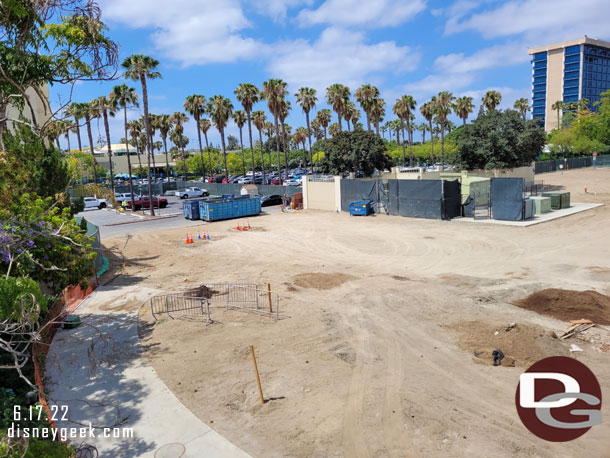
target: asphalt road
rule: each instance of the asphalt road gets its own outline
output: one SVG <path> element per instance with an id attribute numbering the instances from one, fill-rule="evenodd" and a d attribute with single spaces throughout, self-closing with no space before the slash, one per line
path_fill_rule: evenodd
<path id="1" fill-rule="evenodd" d="M 164 197 L 168 199 L 168 207 L 163 209 L 155 209 L 155 215 L 163 217 L 152 219 L 149 217 L 144 218 L 141 211 L 136 212 L 137 217 L 129 212 L 122 214 L 112 209 L 89 209 L 76 215 L 85 217 L 86 219 L 100 228 L 100 234 L 102 241 L 105 239 L 121 237 L 141 233 L 172 228 L 200 226 L 203 224 L 215 224 L 213 223 L 205 223 L 201 221 L 192 221 L 184 218 L 182 210 L 182 200 L 176 197 Z M 280 206 L 264 207 L 262 212 L 269 213 L 276 213 L 281 211 Z"/>

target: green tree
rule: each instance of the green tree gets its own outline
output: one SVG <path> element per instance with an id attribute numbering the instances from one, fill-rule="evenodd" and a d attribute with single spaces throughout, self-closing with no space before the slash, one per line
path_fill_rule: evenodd
<path id="1" fill-rule="evenodd" d="M 456 114 L 463 122 L 463 126 L 465 127 L 468 116 L 472 113 L 474 109 L 473 98 L 468 96 L 462 96 L 464 97 L 457 98 L 454 105 L 454 110 Z"/>
<path id="2" fill-rule="evenodd" d="M 233 119 L 239 129 L 241 153 L 242 161 L 242 173 L 245 177 L 246 174 L 245 161 L 245 156 L 243 144 L 243 128 L 246 122 L 246 116 L 245 111 L 241 110 L 236 110 L 233 114 Z M 254 170 L 252 171 L 253 181 L 255 175 Z"/>
<path id="3" fill-rule="evenodd" d="M 545 142 L 545 134 L 543 129 L 538 126 L 535 121 L 523 121 L 519 113 L 513 110 L 507 110 L 503 112 L 493 110 L 485 113 L 472 122 L 467 130 L 462 130 L 457 140 L 458 145 L 457 164 L 461 167 L 469 170 L 478 169 L 513 168 L 531 164 L 541 152 Z"/>
<path id="4" fill-rule="evenodd" d="M 524 120 L 525 122 L 527 113 L 530 109 L 529 102 L 527 98 L 520 98 L 515 101 L 514 105 L 514 109 L 518 111 L 521 115 L 523 120 Z"/>
<path id="5" fill-rule="evenodd" d="M 322 128 L 324 132 L 324 137 L 326 140 L 327 136 L 327 129 L 331 121 L 331 114 L 330 110 L 326 109 L 323 109 L 319 110 L 316 116 L 317 121 Z"/>
<path id="6" fill-rule="evenodd" d="M 317 99 L 316 90 L 312 88 L 306 87 L 301 87 L 297 92 L 295 96 L 298 104 L 300 105 L 306 117 L 307 135 L 309 143 L 309 150 L 310 158 L 313 164 L 313 157 L 311 153 L 311 149 L 312 145 L 311 140 L 311 135 L 310 112 L 316 107 Z"/>
<path id="7" fill-rule="evenodd" d="M 279 118 L 283 100 L 288 96 L 288 92 L 286 89 L 286 82 L 280 79 L 271 79 L 263 83 L 263 87 L 262 92 L 263 96 L 267 101 L 268 108 L 274 118 L 275 133 L 276 137 L 277 166 L 280 184 L 283 182 L 281 171 L 280 158 L 280 151 L 279 140 L 280 136 L 279 129 Z"/>
<path id="8" fill-rule="evenodd" d="M 495 90 L 488 90 L 482 98 L 482 103 L 485 107 L 487 111 L 491 111 L 495 110 L 502 100 L 502 96 L 500 92 Z"/>
<path id="9" fill-rule="evenodd" d="M 565 106 L 563 101 L 559 100 L 559 101 L 554 102 L 551 107 L 552 109 L 557 111 L 557 129 L 561 129 L 561 124 L 560 120 L 561 112 L 564 108 Z"/>
<path id="10" fill-rule="evenodd" d="M 210 149 L 208 141 L 208 132 L 211 127 L 211 123 L 209 119 L 205 118 L 201 118 L 199 122 L 199 128 L 204 135 L 206 145 L 206 149 L 208 153 L 208 170 L 210 170 L 210 175 L 213 175 L 212 168 L 212 163 Z"/>
<path id="11" fill-rule="evenodd" d="M 253 122 L 259 133 L 259 140 L 261 148 L 261 156 L 263 179 L 263 183 L 266 183 L 266 179 L 264 157 L 264 145 L 262 135 L 262 131 L 264 130 L 266 122 L 266 116 L 265 112 L 261 110 L 257 110 L 252 113 Z M 270 169 L 271 167 L 271 161 L 270 163 Z"/>
<path id="12" fill-rule="evenodd" d="M 225 140 L 225 129 L 233 111 L 233 106 L 230 100 L 220 95 L 215 95 L 208 101 L 207 112 L 210 116 L 212 122 L 220 134 L 226 179 L 228 179 L 229 176 L 227 164 L 227 158 Z"/>
<path id="13" fill-rule="evenodd" d="M 195 94 L 187 97 L 184 103 L 184 110 L 191 115 L 195 121 L 198 139 L 201 163 L 201 177 L 205 182 L 205 169 L 201 137 L 200 120 L 205 111 L 206 100 L 205 96 Z"/>
<path id="14" fill-rule="evenodd" d="M 168 181 L 171 173 L 169 162 L 167 144 L 167 139 L 170 132 L 173 126 L 172 117 L 168 114 L 162 114 L 157 116 L 155 120 L 156 128 L 158 129 L 163 142 L 165 157 L 166 155 L 166 173 Z"/>
<path id="15" fill-rule="evenodd" d="M 253 180 L 255 176 L 255 164 L 252 134 L 252 110 L 255 103 L 259 102 L 261 96 L 257 87 L 250 83 L 241 83 L 234 92 L 238 100 L 242 105 L 246 114 L 246 115 L 250 145 L 252 174 L 253 174 Z"/>
<path id="16" fill-rule="evenodd" d="M 118 105 L 115 99 L 111 97 L 107 98 L 106 96 L 101 96 L 91 102 L 92 110 L 97 110 L 99 113 L 98 118 L 100 115 L 103 119 L 106 136 L 109 162 L 110 184 L 112 193 L 114 196 L 114 184 L 113 163 L 109 122 L 108 116 L 114 117 L 118 108 Z"/>
<path id="17" fill-rule="evenodd" d="M 82 153 L 82 145 L 80 131 L 80 119 L 82 119 L 82 114 L 79 103 L 73 103 L 67 108 L 66 115 L 69 116 L 73 116 L 75 123 L 75 131 L 77 135 L 78 144 L 78 148 Z"/>
<path id="18" fill-rule="evenodd" d="M 432 123 L 435 114 L 436 98 L 434 95 L 431 100 L 423 104 L 420 108 L 420 112 L 425 119 L 428 123 L 429 131 L 431 134 L 431 151 L 430 160 L 433 165 L 435 160 L 434 153 L 434 136 L 432 135 L 433 131 L 433 127 Z"/>
<path id="19" fill-rule="evenodd" d="M 370 113 L 371 119 L 375 127 L 377 135 L 379 136 L 379 127 L 381 122 L 382 122 L 385 115 L 385 106 L 386 104 L 384 99 L 378 97 L 371 100 Z"/>
<path id="20" fill-rule="evenodd" d="M 328 87 L 326 92 L 327 102 L 333 109 L 337 114 L 338 124 L 340 133 L 342 130 L 342 118 L 345 108 L 349 101 L 350 95 L 350 90 L 347 86 L 337 83 L 335 83 Z"/>
<path id="21" fill-rule="evenodd" d="M 355 96 L 356 100 L 360 105 L 366 115 L 367 121 L 367 130 L 371 131 L 371 109 L 373 104 L 373 100 L 378 99 L 380 95 L 378 88 L 369 84 L 365 84 L 355 91 Z"/>
<path id="22" fill-rule="evenodd" d="M 348 132 L 339 132 L 329 140 L 322 140 L 322 145 L 320 145 L 325 154 L 322 166 L 326 173 L 339 174 L 346 171 L 352 172 L 363 171 L 365 175 L 370 176 L 377 169 L 382 170 L 391 167 L 391 160 L 385 153 L 385 146 L 383 140 L 378 136 L 369 131 L 359 130 Z"/>
<path id="23" fill-rule="evenodd" d="M 393 108 L 394 113 L 399 117 L 403 138 L 403 165 L 405 161 L 404 152 L 404 140 L 405 136 L 404 132 L 404 121 L 406 120 L 409 133 L 408 144 L 409 142 L 409 165 L 413 166 L 412 142 L 411 116 L 416 105 L 415 99 L 409 95 L 403 95 L 399 100 L 398 98 Z"/>
<path id="24" fill-rule="evenodd" d="M 125 59 L 122 64 L 124 71 L 124 76 L 128 79 L 136 81 L 140 81 L 142 88 L 143 105 L 145 122 L 144 126 L 147 137 L 147 147 L 148 169 L 147 173 L 148 179 L 149 196 L 151 203 L 153 200 L 153 195 L 151 173 L 151 168 L 152 142 L 148 139 L 151 131 L 149 114 L 147 80 L 160 78 L 161 74 L 156 70 L 159 64 L 157 60 L 151 57 L 139 54 L 134 54 Z M 151 216 L 155 216 L 153 205 L 150 205 L 150 210 Z"/>
<path id="25" fill-rule="evenodd" d="M 441 91 L 437 96 L 435 104 L 435 113 L 439 120 L 441 139 L 441 167 L 444 168 L 445 160 L 444 152 L 445 136 L 445 131 L 447 126 L 448 116 L 450 115 L 453 104 L 455 98 L 451 92 L 445 91 Z"/>
<path id="26" fill-rule="evenodd" d="M 171 117 L 171 122 L 174 127 L 173 132 L 170 131 L 170 140 L 175 144 L 179 151 L 180 151 L 183 163 L 183 170 L 185 177 L 187 173 L 185 158 L 185 147 L 188 145 L 189 141 L 187 137 L 183 135 L 184 133 L 184 123 L 188 122 L 189 118 L 184 113 L 180 112 L 175 112 Z"/>

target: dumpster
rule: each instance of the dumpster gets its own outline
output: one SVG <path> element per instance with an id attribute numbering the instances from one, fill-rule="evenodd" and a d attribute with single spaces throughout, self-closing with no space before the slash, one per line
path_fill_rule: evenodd
<path id="1" fill-rule="evenodd" d="M 547 213 L 551 210 L 551 198 L 549 197 L 537 196 L 533 196 L 529 198 L 535 203 L 535 215 Z"/>
<path id="2" fill-rule="evenodd" d="M 183 214 L 186 219 L 193 220 L 200 220 L 199 204 L 201 200 L 190 200 L 183 202 Z"/>
<path id="3" fill-rule="evenodd" d="M 350 215 L 355 216 L 368 216 L 371 212 L 371 205 L 370 201 L 355 201 L 350 203 L 349 207 L 349 211 Z"/>
<path id="4" fill-rule="evenodd" d="M 207 221 L 213 221 L 257 215 L 261 210 L 260 197 L 251 198 L 247 195 L 242 198 L 204 200 L 199 202 L 199 213 L 200 219 Z"/>

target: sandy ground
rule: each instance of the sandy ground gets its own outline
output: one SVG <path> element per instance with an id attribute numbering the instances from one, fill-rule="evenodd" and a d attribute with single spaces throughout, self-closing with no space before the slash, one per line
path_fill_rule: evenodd
<path id="1" fill-rule="evenodd" d="M 195 415 L 255 457 L 537 457 L 610 456 L 610 401 L 603 404 L 604 423 L 577 440 L 563 444 L 544 442 L 528 432 L 517 417 L 514 398 L 519 376 L 527 365 L 545 355 L 568 354 L 569 343 L 552 338 L 568 324 L 510 304 L 543 288 L 590 290 L 610 295 L 610 205 L 528 228 L 467 224 L 384 216 L 363 218 L 333 213 L 307 211 L 250 218 L 253 229 L 245 233 L 234 231 L 235 221 L 201 224 L 213 240 L 185 246 L 183 229 L 154 232 L 105 242 L 118 257 L 126 260 L 122 274 L 110 283 L 117 287 L 135 284 L 174 292 L 205 282 L 269 282 L 282 297 L 281 318 L 277 323 L 266 316 L 212 308 L 213 325 L 195 319 L 153 320 L 149 310 L 140 312 L 141 338 L 151 362 L 164 382 Z M 610 168 L 540 175 L 546 183 L 572 191 L 572 201 L 610 203 Z M 598 350 L 609 334 L 595 327 L 586 333 L 590 341 L 574 340 L 585 351 L 574 356 L 586 363 L 597 376 L 606 399 L 610 399 L 610 354 Z M 509 366 L 492 367 L 488 353 L 495 346 L 494 329 L 514 333 L 515 338 L 500 335 Z M 260 404 L 248 346 L 255 345 L 266 403 Z M 136 302 L 126 300 L 120 309 L 137 310 Z M 510 344 L 527 341 L 510 355 Z M 518 327 L 504 330 L 512 322 Z"/>

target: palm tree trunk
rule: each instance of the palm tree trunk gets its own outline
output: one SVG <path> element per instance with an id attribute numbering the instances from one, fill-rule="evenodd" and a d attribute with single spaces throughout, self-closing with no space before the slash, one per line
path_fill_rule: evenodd
<path id="1" fill-rule="evenodd" d="M 246 112 L 247 116 L 248 126 L 249 137 L 251 156 L 251 163 L 253 178 L 253 184 L 255 184 L 255 163 L 254 159 L 253 142 L 252 136 L 251 121 L 251 115 L 249 111 Z"/>
<path id="2" fill-rule="evenodd" d="M 61 152 L 61 145 L 60 147 L 59 137 L 56 137 L 55 139 L 56 145 L 59 151 Z"/>
<path id="3" fill-rule="evenodd" d="M 142 167 L 140 151 L 139 142 L 136 137 L 135 141 L 136 145 L 136 151 L 138 158 L 140 172 L 144 168 Z"/>
<path id="4" fill-rule="evenodd" d="M 377 136 L 379 136 L 379 122 L 376 122 L 375 124 L 376 132 Z"/>
<path id="5" fill-rule="evenodd" d="M 68 152 L 72 151 L 71 150 L 71 144 L 70 140 L 69 133 L 66 135 L 66 139 L 68 144 Z M 1 132 L 0 134 L 1 136 Z"/>
<path id="6" fill-rule="evenodd" d="M 441 127 L 441 171 L 444 171 L 444 129 L 445 128 Z"/>
<path id="7" fill-rule="evenodd" d="M 275 131 L 276 135 L 276 142 L 277 158 L 278 180 L 280 185 L 282 184 L 283 180 L 282 181 L 281 168 L 280 150 L 279 143 L 279 129 L 278 118 L 276 114 L 274 114 Z"/>
<path id="8" fill-rule="evenodd" d="M 408 118 L 407 122 L 409 151 L 409 164 L 411 168 L 413 165 L 412 144 L 413 133 L 411 125 L 411 122 Z M 403 143 L 404 141 L 404 130 L 403 132 Z"/>
<path id="9" fill-rule="evenodd" d="M 111 142 L 109 125 L 108 118 L 108 114 L 107 110 L 104 110 L 103 113 L 104 125 L 106 133 L 109 163 L 110 179 L 111 190 L 114 197 L 114 179 L 113 170 L 112 157 Z"/>
<path id="10" fill-rule="evenodd" d="M 128 168 L 128 176 L 129 184 L 131 199 L 131 207 L 132 211 L 135 211 L 135 202 L 133 189 L 132 176 L 132 170 L 130 156 L 128 136 L 127 121 L 127 106 L 125 103 L 124 108 L 124 119 L 125 137 L 127 154 Z"/>
<path id="11" fill-rule="evenodd" d="M 310 162 L 313 167 L 313 156 L 312 152 L 311 133 L 310 122 L 309 115 L 309 111 L 305 111 L 306 117 L 306 121 L 308 134 L 309 148 L 309 156 Z"/>
<path id="12" fill-rule="evenodd" d="M 288 167 L 287 148 L 286 133 L 285 129 L 285 125 L 282 121 L 282 140 L 284 152 L 285 165 L 284 166 L 286 179 L 288 176 Z M 298 150 L 298 145 L 297 148 Z"/>
<path id="13" fill-rule="evenodd" d="M 264 156 L 264 147 L 262 135 L 262 130 L 258 128 L 259 134 L 260 148 L 261 158 L 262 168 L 263 180 L 263 184 L 266 184 L 266 174 Z"/>
<path id="14" fill-rule="evenodd" d="M 242 128 L 239 129 L 240 133 L 240 143 L 242 159 L 242 166 L 244 178 L 246 176 L 245 161 L 245 154 L 243 145 L 243 141 Z M 253 182 L 254 185 L 254 171 L 253 174 L 253 178 L 252 176 Z"/>
<path id="15" fill-rule="evenodd" d="M 328 127 L 324 126 L 324 138 L 327 139 L 327 128 Z"/>
<path id="16" fill-rule="evenodd" d="M 431 161 L 433 165 L 434 163 L 435 158 L 434 155 L 434 137 L 432 124 L 432 120 L 430 118 L 429 123 L 429 130 L 431 134 Z"/>
<path id="17" fill-rule="evenodd" d="M 371 131 L 371 124 L 369 114 L 367 111 L 365 111 L 367 123 L 367 130 L 370 131 Z"/>
<path id="18" fill-rule="evenodd" d="M 168 154 L 167 145 L 167 138 L 165 135 L 163 138 L 164 148 L 166 159 L 166 175 L 168 183 L 169 183 L 170 170 Z"/>
<path id="19" fill-rule="evenodd" d="M 198 137 L 198 140 L 200 152 L 200 156 L 202 169 L 202 182 L 205 182 L 205 169 L 203 153 L 201 137 L 201 131 L 199 127 L 199 115 L 195 118 Z"/>
<path id="20" fill-rule="evenodd" d="M 342 132 L 342 117 L 341 112 L 339 109 L 337 112 L 339 128 L 339 132 Z"/>
<path id="21" fill-rule="evenodd" d="M 405 138 L 404 129 L 404 122 L 403 118 L 400 118 L 402 132 L 403 140 L 402 146 L 403 154 L 403 166 L 406 160 L 405 155 L 405 151 L 404 136 Z"/>
<path id="22" fill-rule="evenodd" d="M 78 142 L 78 147 L 80 152 L 82 152 L 82 149 L 80 131 L 79 118 L 77 118 L 76 116 L 74 117 L 76 125 L 76 130 Z"/>
<path id="23" fill-rule="evenodd" d="M 225 172 L 225 176 L 228 184 L 229 178 L 227 163 L 227 158 L 226 151 L 224 134 L 224 130 L 220 130 L 221 136 L 221 141 L 223 153 Z"/>
<path id="24" fill-rule="evenodd" d="M 213 168 L 211 159 L 211 155 L 209 146 L 208 142 L 207 133 L 204 133 L 206 145 L 206 147 L 208 154 L 208 161 L 210 169 L 210 176 L 214 175 L 213 174 Z"/>
<path id="25" fill-rule="evenodd" d="M 145 127 L 147 135 L 147 138 L 150 137 L 150 124 L 148 106 L 148 95 L 147 90 L 146 79 L 144 73 L 140 73 L 140 78 L 142 86 L 143 101 L 144 105 Z M 153 192 L 151 176 L 151 163 L 152 145 L 150 140 L 146 146 L 148 153 L 148 187 L 150 203 L 150 212 L 151 216 L 155 216 L 153 201 Z"/>
<path id="26" fill-rule="evenodd" d="M 181 155 L 183 163 L 183 171 L 185 179 L 186 182 L 188 178 L 187 175 L 187 171 L 186 162 L 185 151 L 183 146 L 180 147 L 181 153 Z"/>
<path id="27" fill-rule="evenodd" d="M 90 144 L 90 151 L 93 159 L 93 163 L 94 181 L 97 185 L 97 169 L 96 171 L 97 162 L 94 154 L 93 139 L 91 130 L 90 119 L 86 119 L 88 135 Z"/>

